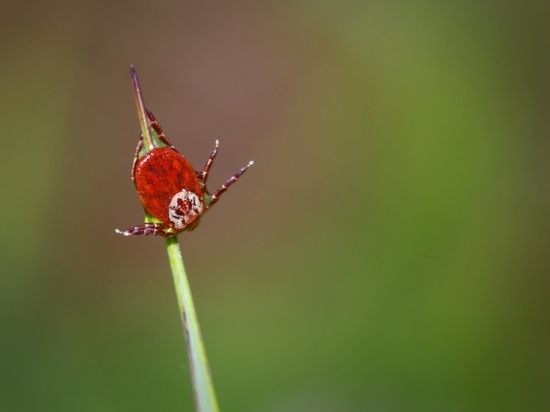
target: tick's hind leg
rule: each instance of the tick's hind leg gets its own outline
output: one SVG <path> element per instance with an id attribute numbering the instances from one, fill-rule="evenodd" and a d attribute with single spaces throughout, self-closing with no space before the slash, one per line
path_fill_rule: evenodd
<path id="1" fill-rule="evenodd" d="M 133 162 L 132 166 L 131 177 L 132 181 L 134 181 L 134 177 L 135 169 L 138 159 L 139 154 L 143 146 L 143 135 L 141 134 L 137 145 L 135 150 Z"/>
<path id="2" fill-rule="evenodd" d="M 163 132 L 161 127 L 151 111 L 149 109 L 145 109 L 150 122 L 150 125 L 157 134 L 160 140 L 165 144 L 171 148 L 175 150 L 175 148 Z M 143 146 L 143 134 L 140 134 L 140 137 L 137 146 L 135 150 L 133 162 L 132 167 L 131 177 L 134 181 L 135 168 L 138 160 L 139 154 Z"/>
<path id="3" fill-rule="evenodd" d="M 254 161 L 250 161 L 248 164 L 240 169 L 221 186 L 212 196 L 208 207 L 211 207 L 227 189 L 239 179 L 241 175 L 245 173 L 248 168 L 253 165 Z"/>
<path id="4" fill-rule="evenodd" d="M 161 141 L 168 146 L 173 149 L 177 151 L 173 145 L 164 133 L 160 125 L 153 114 L 149 109 L 145 109 L 150 122 L 150 125 L 156 133 Z"/>
<path id="5" fill-rule="evenodd" d="M 163 224 L 153 223 L 146 223 L 123 231 L 116 229 L 116 233 L 126 236 L 158 236 L 167 237 L 174 236 L 174 233 L 167 232 L 168 227 Z"/>

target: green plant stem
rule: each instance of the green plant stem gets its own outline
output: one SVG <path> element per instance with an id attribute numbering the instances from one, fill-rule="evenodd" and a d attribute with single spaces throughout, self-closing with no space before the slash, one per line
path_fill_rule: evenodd
<path id="1" fill-rule="evenodd" d="M 186 274 L 179 244 L 176 236 L 166 238 L 167 249 L 174 282 L 175 286 L 179 309 L 184 329 L 185 339 L 189 361 L 195 400 L 196 410 L 199 412 L 215 412 L 219 411 L 216 397 L 210 373 L 207 359 L 194 306 L 189 283 Z"/>
<path id="2" fill-rule="evenodd" d="M 137 111 L 142 134 L 143 140 L 144 145 L 147 151 L 153 150 L 155 147 L 154 143 L 152 139 L 151 134 L 149 127 L 149 122 L 147 116 L 146 111 L 137 73 L 133 65 L 131 65 L 130 68 L 133 88 Z"/>

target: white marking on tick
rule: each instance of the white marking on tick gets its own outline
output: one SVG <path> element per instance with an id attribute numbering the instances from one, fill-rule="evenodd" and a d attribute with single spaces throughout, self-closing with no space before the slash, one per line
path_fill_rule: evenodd
<path id="1" fill-rule="evenodd" d="M 173 196 L 169 206 L 169 219 L 176 229 L 182 229 L 194 218 L 201 215 L 203 211 L 203 204 L 196 193 L 184 189 Z"/>

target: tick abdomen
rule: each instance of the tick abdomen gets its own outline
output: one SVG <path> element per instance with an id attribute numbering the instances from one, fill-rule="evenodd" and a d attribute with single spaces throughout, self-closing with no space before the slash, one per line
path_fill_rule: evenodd
<path id="1" fill-rule="evenodd" d="M 134 175 L 134 180 L 138 193 L 146 212 L 168 225 L 178 228 L 184 221 L 190 221 L 193 215 L 202 213 L 203 205 L 202 192 L 196 172 L 184 156 L 172 148 L 165 147 L 155 149 L 147 153 L 137 162 Z M 178 214 L 175 214 L 177 204 L 180 208 Z M 185 213 L 186 209 L 189 213 Z"/>

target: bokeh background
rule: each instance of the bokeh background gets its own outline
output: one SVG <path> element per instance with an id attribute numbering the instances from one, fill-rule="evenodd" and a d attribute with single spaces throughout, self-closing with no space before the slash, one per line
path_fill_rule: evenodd
<path id="1" fill-rule="evenodd" d="M 127 67 L 137 66 L 146 100 L 175 145 L 200 169 L 218 138 L 222 146 L 209 183 L 214 188 L 252 158 L 257 163 L 222 199 L 195 231 L 180 238 L 222 411 L 541 411 L 550 408 L 549 249 L 550 9 L 545 1 L 340 1 L 172 1 L 20 2 L 4 0 L 0 5 L 0 197 L 3 225 L 0 235 L 0 411 L 193 411 L 189 369 L 163 239 L 125 238 L 113 232 L 141 223 L 144 216 L 130 179 L 130 167 L 139 129 Z"/>

